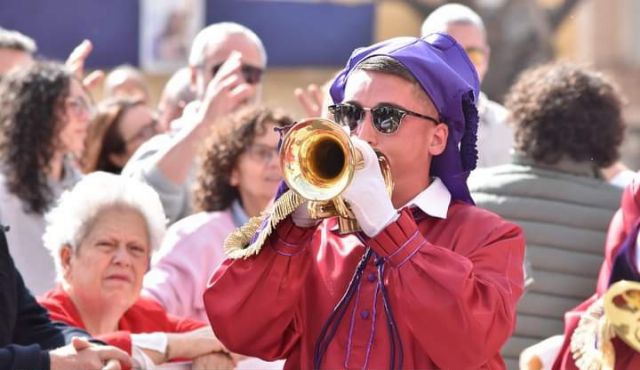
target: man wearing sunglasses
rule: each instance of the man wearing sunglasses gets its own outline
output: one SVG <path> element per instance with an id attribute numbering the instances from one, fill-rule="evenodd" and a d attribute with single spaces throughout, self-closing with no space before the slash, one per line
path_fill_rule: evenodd
<path id="1" fill-rule="evenodd" d="M 304 204 L 279 223 L 263 244 L 241 245 L 233 253 L 245 258 L 228 259 L 212 277 L 204 296 L 205 306 L 216 335 L 232 351 L 268 359 L 287 358 L 286 369 L 336 368 L 411 369 L 505 369 L 499 350 L 513 330 L 516 304 L 522 293 L 524 240 L 521 229 L 493 214 L 474 206 L 466 184 L 467 174 L 475 168 L 477 117 L 475 105 L 479 83 L 475 69 L 462 48 L 449 35 L 435 34 L 425 38 L 397 38 L 354 51 L 344 70 L 337 76 L 330 90 L 334 103 L 331 107 L 335 120 L 351 129 L 352 142 L 364 156 L 364 166 L 358 166 L 351 182 L 343 194 L 363 231 L 341 236 L 334 217 L 320 222 L 310 219 Z M 389 197 L 374 149 L 387 156 L 395 186 Z M 278 208 L 287 198 L 274 201 Z M 235 248 L 230 240 L 225 247 Z"/>
<path id="2" fill-rule="evenodd" d="M 252 30 L 235 23 L 225 22 L 211 25 L 199 32 L 193 42 L 189 58 L 189 68 L 192 89 L 196 92 L 196 101 L 188 105 L 184 110 L 181 118 L 171 124 L 172 130 L 165 134 L 157 135 L 139 148 L 123 169 L 123 174 L 135 177 L 149 184 L 158 192 L 170 222 L 174 222 L 192 213 L 190 194 L 193 182 L 195 157 L 199 146 L 208 135 L 210 129 L 218 119 L 235 111 L 241 106 L 258 103 L 261 99 L 262 75 L 266 65 L 266 53 L 262 42 Z"/>
<path id="3" fill-rule="evenodd" d="M 422 36 L 437 32 L 447 33 L 453 37 L 464 49 L 476 68 L 481 83 L 489 68 L 490 54 L 490 48 L 487 41 L 485 26 L 480 16 L 470 8 L 462 4 L 450 3 L 442 6 L 433 11 L 424 21 L 421 32 Z M 507 110 L 499 103 L 489 100 L 485 94 L 480 92 L 477 106 L 480 120 L 478 132 L 478 168 L 495 166 L 510 163 L 510 154 L 513 144 L 513 134 L 512 129 L 507 123 Z"/>

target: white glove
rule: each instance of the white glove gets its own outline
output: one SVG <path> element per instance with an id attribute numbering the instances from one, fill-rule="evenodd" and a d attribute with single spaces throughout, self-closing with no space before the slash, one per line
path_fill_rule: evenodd
<path id="1" fill-rule="evenodd" d="M 370 237 L 374 237 L 388 225 L 397 219 L 399 215 L 393 205 L 387 192 L 386 187 L 376 154 L 369 144 L 362 140 L 356 137 L 350 137 L 356 149 L 360 151 L 364 160 L 364 168 L 356 169 L 351 183 L 342 194 L 343 198 L 348 202 L 361 228 L 366 235 Z"/>

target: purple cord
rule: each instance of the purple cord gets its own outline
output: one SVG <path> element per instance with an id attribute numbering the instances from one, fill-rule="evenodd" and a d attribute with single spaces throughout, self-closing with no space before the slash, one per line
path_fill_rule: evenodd
<path id="1" fill-rule="evenodd" d="M 314 369 L 320 369 L 322 360 L 330 343 L 333 338 L 351 300 L 356 289 L 359 285 L 363 271 L 372 253 L 371 249 L 367 249 L 360 262 L 345 293 L 328 318 L 323 325 L 321 332 L 316 343 L 314 354 Z"/>

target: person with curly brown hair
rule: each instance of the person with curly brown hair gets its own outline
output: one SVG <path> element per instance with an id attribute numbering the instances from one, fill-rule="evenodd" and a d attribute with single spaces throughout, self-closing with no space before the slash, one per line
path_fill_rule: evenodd
<path id="1" fill-rule="evenodd" d="M 16 266 L 24 276 L 27 287 L 37 295 L 53 287 L 55 274 L 54 266 L 41 241 L 45 226 L 43 215 L 61 193 L 75 184 L 81 176 L 73 158 L 82 155 L 89 122 L 93 115 L 93 105 L 81 82 L 62 65 L 55 62 L 39 61 L 28 67 L 17 69 L 4 76 L 0 85 L 0 154 L 2 170 L 0 174 L 0 223 L 10 228 L 7 237 Z"/>
<path id="2" fill-rule="evenodd" d="M 97 115 L 90 127 L 85 147 L 85 152 L 82 158 L 82 166 L 85 173 L 96 171 L 103 171 L 116 174 L 120 174 L 125 165 L 137 149 L 146 141 L 158 133 L 158 121 L 153 110 L 145 104 L 144 100 L 140 98 L 121 97 L 107 100 L 99 105 Z"/>
<path id="3" fill-rule="evenodd" d="M 201 162 L 194 193 L 194 208 L 200 212 L 179 221 L 171 226 L 161 246 L 157 259 L 145 277 L 143 293 L 158 300 L 169 313 L 207 322 L 202 296 L 206 288 L 207 279 L 224 259 L 223 241 L 234 229 L 243 225 L 250 217 L 257 216 L 269 204 L 282 178 L 277 151 L 278 134 L 274 129 L 291 125 L 292 119 L 281 112 L 263 108 L 246 108 L 222 121 L 211 134 L 201 155 Z"/>
<path id="4" fill-rule="evenodd" d="M 517 368 L 519 354 L 525 348 L 544 338 L 563 332 L 563 314 L 591 295 L 597 279 L 608 224 L 616 210 L 622 189 L 609 184 L 601 175 L 601 170 L 618 160 L 625 127 L 622 115 L 622 98 L 613 82 L 602 73 L 574 64 L 560 63 L 545 65 L 531 69 L 523 73 L 507 94 L 506 103 L 515 132 L 515 153 L 510 164 L 477 171 L 470 176 L 469 185 L 477 205 L 495 212 L 523 227 L 527 241 L 527 256 L 532 272 L 533 281 L 520 303 L 517 314 L 518 325 L 513 336 L 502 350 L 510 368 Z"/>

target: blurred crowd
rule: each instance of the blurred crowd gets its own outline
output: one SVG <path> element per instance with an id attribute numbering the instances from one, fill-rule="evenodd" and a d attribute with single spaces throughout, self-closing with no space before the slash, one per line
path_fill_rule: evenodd
<path id="1" fill-rule="evenodd" d="M 327 108 L 331 103 L 326 80 L 293 91 L 306 117 L 292 117 L 284 108 L 264 106 L 262 88 L 269 52 L 254 31 L 235 23 L 216 23 L 201 30 L 192 42 L 187 65 L 173 74 L 164 87 L 157 107 L 151 105 L 150 89 L 141 70 L 129 65 L 90 73 L 84 67 L 93 45 L 86 39 L 73 50 L 66 61 L 39 59 L 34 40 L 16 31 L 0 29 L 0 222 L 3 226 L 1 294 L 0 368 L 152 368 L 168 363 L 200 369 L 263 368 L 282 369 L 284 361 L 269 362 L 227 350 L 209 325 L 202 297 L 210 277 L 225 259 L 224 240 L 229 234 L 268 208 L 283 178 L 278 145 L 281 133 L 300 119 L 317 116 L 335 120 Z M 477 207 L 485 208 L 522 227 L 526 238 L 526 291 L 517 308 L 517 325 L 501 352 L 509 369 L 572 369 L 571 331 L 565 332 L 565 313 L 593 302 L 606 291 L 621 244 L 637 235 L 638 212 L 619 210 L 624 188 L 629 202 L 639 206 L 638 175 L 620 161 L 620 149 L 625 133 L 622 92 L 606 74 L 585 66 L 564 62 L 537 66 L 522 73 L 507 94 L 503 105 L 479 95 L 478 165 L 467 181 Z M 424 22 L 421 36 L 447 32 L 464 48 L 481 81 L 490 67 L 490 51 L 482 19 L 468 7 L 452 3 L 435 10 Z M 100 102 L 93 99 L 99 83 L 105 87 Z M 631 255 L 636 258 L 634 238 Z"/>

